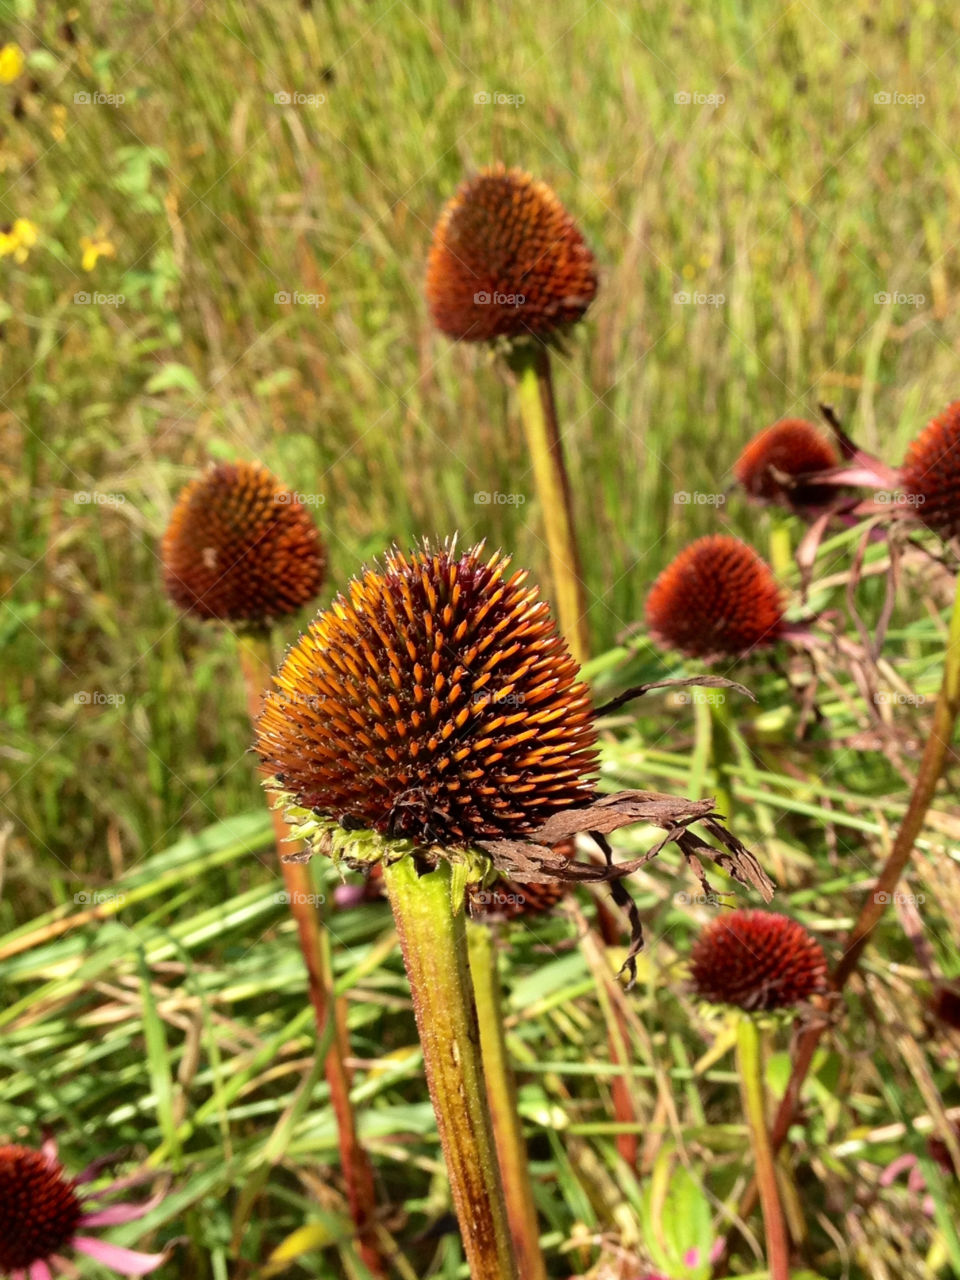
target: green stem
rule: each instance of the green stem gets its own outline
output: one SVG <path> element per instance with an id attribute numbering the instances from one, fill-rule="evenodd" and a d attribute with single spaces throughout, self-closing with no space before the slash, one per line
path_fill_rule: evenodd
<path id="1" fill-rule="evenodd" d="M 515 1079 L 510 1066 L 505 1036 L 499 967 L 491 928 L 483 923 L 467 922 L 470 970 L 478 1017 L 480 1040 L 488 1099 L 510 1230 L 519 1271 L 524 1280 L 546 1280 L 546 1269 L 539 1242 L 539 1225 L 529 1172 L 527 1152 L 517 1107 Z"/>
<path id="2" fill-rule="evenodd" d="M 694 696 L 708 701 L 711 720 L 712 760 L 716 777 L 715 786 L 716 809 L 730 822 L 735 814 L 731 776 L 724 771 L 724 766 L 736 763 L 736 753 L 733 740 L 733 733 L 727 705 L 725 692 L 720 690 L 702 690 L 694 688 Z"/>
<path id="3" fill-rule="evenodd" d="M 565 465 L 554 400 L 549 353 L 544 344 L 534 341 L 516 343 L 510 351 L 509 363 L 516 376 L 520 408 L 541 507 L 550 562 L 554 597 L 559 625 L 578 664 L 582 665 L 590 657 L 586 596 L 574 523 L 571 486 Z"/>
<path id="4" fill-rule="evenodd" d="M 771 515 L 772 521 L 769 538 L 770 563 L 775 575 L 781 579 L 788 577 L 795 567 L 793 555 L 791 527 L 789 517 L 775 511 Z"/>
<path id="5" fill-rule="evenodd" d="M 400 938 L 424 1059 L 425 1069 L 454 1202 L 472 1280 L 520 1280 L 512 1248 L 481 1062 L 478 1024 L 469 971 L 463 906 L 452 902 L 452 875 L 450 863 L 442 859 L 437 869 L 419 877 L 413 857 L 383 863 L 384 879 Z"/>
<path id="6" fill-rule="evenodd" d="M 748 1013 L 739 1017 L 737 1032 L 737 1058 L 743 1104 L 750 1131 L 765 1232 L 770 1280 L 789 1280 L 789 1257 L 787 1235 L 777 1181 L 774 1153 L 767 1124 L 763 1075 L 763 1062 L 757 1026 Z"/>
<path id="7" fill-rule="evenodd" d="M 375 1213 L 376 1201 L 372 1165 L 360 1141 L 350 1091 L 351 1083 L 346 1064 L 349 1053 L 344 1002 L 335 999 L 331 956 L 325 940 L 314 882 L 308 864 L 283 862 L 282 856 L 297 846 L 279 809 L 273 808 L 271 813 L 284 884 L 307 971 L 309 993 L 314 1010 L 319 1052 L 324 1052 L 324 1068 L 337 1127 L 340 1156 L 351 1215 L 357 1229 L 359 1251 L 365 1265 L 374 1277 L 385 1277 L 386 1267 L 377 1245 Z M 266 633 L 244 633 L 237 642 L 251 722 L 258 718 L 272 667 L 269 637 Z"/>

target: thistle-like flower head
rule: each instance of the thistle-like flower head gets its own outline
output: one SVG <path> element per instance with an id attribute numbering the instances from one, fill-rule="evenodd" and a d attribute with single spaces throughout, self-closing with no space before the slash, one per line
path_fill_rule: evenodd
<path id="1" fill-rule="evenodd" d="M 91 1203 L 112 1193 L 116 1188 L 85 1194 L 79 1189 L 92 1177 L 92 1169 L 72 1179 L 60 1165 L 54 1143 L 48 1142 L 39 1150 L 15 1144 L 0 1146 L 0 1273 L 12 1280 L 49 1280 L 53 1270 L 77 1274 L 63 1252 L 78 1251 L 125 1276 L 144 1275 L 158 1268 L 166 1255 L 138 1253 L 85 1234 L 91 1228 L 125 1223 L 143 1216 L 156 1202 L 137 1205 L 113 1203 L 105 1208 Z"/>
<path id="2" fill-rule="evenodd" d="M 656 580 L 648 596 L 646 607 L 647 628 L 652 639 L 663 648 L 678 650 L 686 656 L 708 660 L 740 657 L 753 650 L 772 645 L 780 637 L 784 624 L 783 595 L 768 565 L 755 551 L 740 540 L 726 535 L 710 535 L 693 542 L 668 565 Z"/>
<path id="3" fill-rule="evenodd" d="M 792 1008 L 826 989 L 826 960 L 820 945 L 799 923 L 780 914 L 758 910 L 739 909 L 719 915 L 704 929 L 694 947 L 691 958 L 691 971 L 694 990 L 698 997 L 711 1003 L 732 1005 L 748 1011 L 766 1011 Z"/>
<path id="4" fill-rule="evenodd" d="M 549 187 L 520 170 L 497 165 L 468 179 L 443 209 L 434 231 L 428 262 L 426 292 L 431 314 L 438 328 L 453 339 L 478 342 L 531 335 L 540 339 L 579 320 L 596 294 L 597 278 L 594 259 L 575 223 Z"/>
<path id="5" fill-rule="evenodd" d="M 801 419 L 784 419 L 761 431 L 748 442 L 734 466 L 734 476 L 749 496 L 758 502 L 779 504 L 795 508 L 817 506 L 828 500 L 834 491 L 829 486 L 803 483 L 805 477 L 840 466 L 840 457 L 832 442 L 811 422 Z"/>
<path id="6" fill-rule="evenodd" d="M 901 486 L 917 519 L 945 539 L 960 535 L 960 401 L 955 401 L 929 423 L 909 447 L 901 472 Z"/>
<path id="7" fill-rule="evenodd" d="M 500 552 L 487 556 L 480 545 L 462 553 L 449 541 L 438 548 L 426 543 L 408 555 L 392 550 L 381 565 L 362 573 L 311 625 L 287 654 L 257 725 L 257 753 L 298 805 L 351 827 L 371 829 L 388 838 L 466 848 L 476 840 L 512 838 L 530 832 L 555 812 L 591 799 L 596 740 L 589 696 L 546 605 Z"/>
<path id="8" fill-rule="evenodd" d="M 324 580 L 325 558 L 320 536 L 305 507 L 260 463 L 219 464 L 185 487 L 177 500 L 161 545 L 165 588 L 173 603 L 184 611 L 206 619 L 259 626 L 296 611 L 316 596 Z"/>

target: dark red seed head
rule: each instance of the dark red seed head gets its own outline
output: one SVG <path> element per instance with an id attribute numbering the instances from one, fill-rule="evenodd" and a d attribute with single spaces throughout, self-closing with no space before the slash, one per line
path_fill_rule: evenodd
<path id="1" fill-rule="evenodd" d="M 800 419 L 783 419 L 755 435 L 745 447 L 734 467 L 734 474 L 749 496 L 759 501 L 797 507 L 816 506 L 828 500 L 834 491 L 828 486 L 803 483 L 802 478 L 840 465 L 840 457 L 832 442 L 811 422 Z"/>
<path id="2" fill-rule="evenodd" d="M 407 556 L 394 549 L 383 563 L 353 581 L 288 652 L 257 725 L 257 751 L 302 806 L 393 838 L 407 837 L 421 844 L 469 845 L 473 840 L 526 835 L 557 810 L 585 803 L 594 791 L 590 779 L 596 761 L 596 741 L 589 695 L 544 603 L 523 572 L 508 573 L 509 560 L 499 552 L 486 558 L 480 546 L 461 553 L 449 542 L 436 549 L 426 543 Z"/>
<path id="3" fill-rule="evenodd" d="M 297 610 L 317 595 L 324 581 L 325 557 L 319 534 L 305 507 L 260 463 L 219 464 L 190 484 L 180 493 L 163 539 L 162 550 L 165 589 L 175 606 L 202 618 L 260 626 Z"/>
<path id="4" fill-rule="evenodd" d="M 541 338 L 580 319 L 597 292 L 595 261 L 575 223 L 549 187 L 520 170 L 497 165 L 465 181 L 443 210 L 434 231 L 427 268 L 426 293 L 433 321 L 442 332 L 457 340 L 477 341 L 533 335 Z"/>
<path id="5" fill-rule="evenodd" d="M 901 472 L 901 486 L 917 519 L 945 539 L 960 535 L 960 401 L 955 401 L 929 423 L 909 447 Z"/>
<path id="6" fill-rule="evenodd" d="M 768 565 L 755 551 L 737 538 L 712 534 L 688 545 L 657 578 L 646 600 L 646 620 L 650 637 L 663 648 L 677 650 L 688 656 L 712 661 L 720 657 L 740 657 L 753 650 L 772 645 L 780 637 L 784 623 L 782 593 Z"/>
<path id="7" fill-rule="evenodd" d="M 35 1262 L 45 1261 L 68 1244 L 75 1234 L 81 1221 L 82 1211 L 72 1180 L 67 1177 L 59 1164 L 43 1152 L 16 1145 L 0 1146 L 0 1275 L 27 1269 Z"/>
<path id="8" fill-rule="evenodd" d="M 826 989 L 827 966 L 822 948 L 799 923 L 782 915 L 758 910 L 739 909 L 720 914 L 704 929 L 694 947 L 691 958 L 691 975 L 696 996 L 711 1003 L 733 1005 L 748 1011 L 763 1011 L 792 1008 Z"/>

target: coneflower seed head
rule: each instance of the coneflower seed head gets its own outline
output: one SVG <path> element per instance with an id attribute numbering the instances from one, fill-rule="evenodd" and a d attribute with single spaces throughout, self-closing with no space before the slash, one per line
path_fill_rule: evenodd
<path id="1" fill-rule="evenodd" d="M 739 909 L 716 916 L 704 929 L 693 949 L 691 960 L 691 973 L 694 990 L 698 997 L 711 1003 L 732 1005 L 748 1011 L 766 1011 L 792 1008 L 826 989 L 826 960 L 820 945 L 799 923 L 779 914 L 757 910 Z"/>
<path id="2" fill-rule="evenodd" d="M 800 507 L 818 505 L 829 499 L 833 491 L 826 485 L 802 484 L 802 478 L 838 466 L 841 459 L 832 442 L 811 422 L 801 419 L 784 419 L 761 431 L 749 441 L 734 466 L 734 475 L 747 494 L 760 501 Z M 784 483 L 784 475 L 795 483 Z"/>
<path id="3" fill-rule="evenodd" d="M 443 209 L 434 231 L 428 262 L 426 292 L 431 314 L 438 328 L 453 339 L 478 342 L 531 335 L 541 338 L 580 319 L 597 292 L 595 261 L 575 223 L 549 187 L 520 170 L 497 165 L 468 179 Z"/>
<path id="4" fill-rule="evenodd" d="M 723 535 L 709 535 L 690 544 L 661 573 L 650 590 L 646 605 L 646 620 L 650 637 L 664 648 L 677 650 L 690 657 L 712 660 L 721 657 L 740 657 L 752 650 L 772 645 L 780 637 L 784 622 L 782 593 L 767 563 L 751 548 L 738 539 Z"/>
<path id="5" fill-rule="evenodd" d="M 508 576 L 509 559 L 498 552 L 484 560 L 481 546 L 461 553 L 450 542 L 435 550 L 428 544 L 407 555 L 392 550 L 381 566 L 366 571 L 318 617 L 287 654 L 257 725 L 257 751 L 287 792 L 308 809 L 393 838 L 408 838 L 420 844 L 466 846 L 479 839 L 509 838 L 529 833 L 558 809 L 585 803 L 591 796 L 596 741 L 588 693 L 544 603 L 519 571 Z"/>
<path id="6" fill-rule="evenodd" d="M 57 1252 L 72 1239 L 81 1220 L 82 1208 L 72 1183 L 59 1164 L 44 1153 L 16 1145 L 0 1146 L 0 1274 L 27 1269 L 35 1262 L 42 1262 Z"/>
<path id="7" fill-rule="evenodd" d="M 942 537 L 947 539 L 960 535 L 960 401 L 955 401 L 929 423 L 909 447 L 901 472 L 901 486 L 919 520 Z"/>
<path id="8" fill-rule="evenodd" d="M 161 545 L 166 593 L 178 608 L 202 618 L 261 626 L 296 611 L 316 596 L 324 580 L 325 558 L 320 536 L 305 507 L 260 463 L 219 464 L 185 487 L 177 500 Z"/>

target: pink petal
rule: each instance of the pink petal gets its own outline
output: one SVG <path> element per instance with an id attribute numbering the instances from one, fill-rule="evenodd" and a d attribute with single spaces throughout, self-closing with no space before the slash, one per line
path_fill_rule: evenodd
<path id="1" fill-rule="evenodd" d="M 52 1137 L 48 1137 L 43 1142 L 41 1148 L 41 1152 L 50 1164 L 58 1164 L 58 1148 L 56 1140 Z"/>
<path id="2" fill-rule="evenodd" d="M 37 1260 L 30 1265 L 29 1272 L 29 1280 L 52 1280 L 51 1272 L 45 1261 L 41 1260 Z"/>
<path id="3" fill-rule="evenodd" d="M 125 1276 L 138 1276 L 150 1273 L 164 1262 L 166 1254 L 148 1254 L 134 1251 L 90 1237 L 77 1236 L 71 1242 L 76 1249 L 106 1266 Z"/>
<path id="4" fill-rule="evenodd" d="M 144 1216 L 159 1205 L 163 1199 L 164 1194 L 160 1193 L 142 1204 L 118 1204 L 84 1214 L 80 1221 L 80 1225 L 84 1227 L 117 1225 L 136 1220 Z"/>
<path id="5" fill-rule="evenodd" d="M 10 1280 L 27 1280 L 26 1272 L 21 1269 L 20 1270 L 16 1270 L 10 1273 Z"/>

